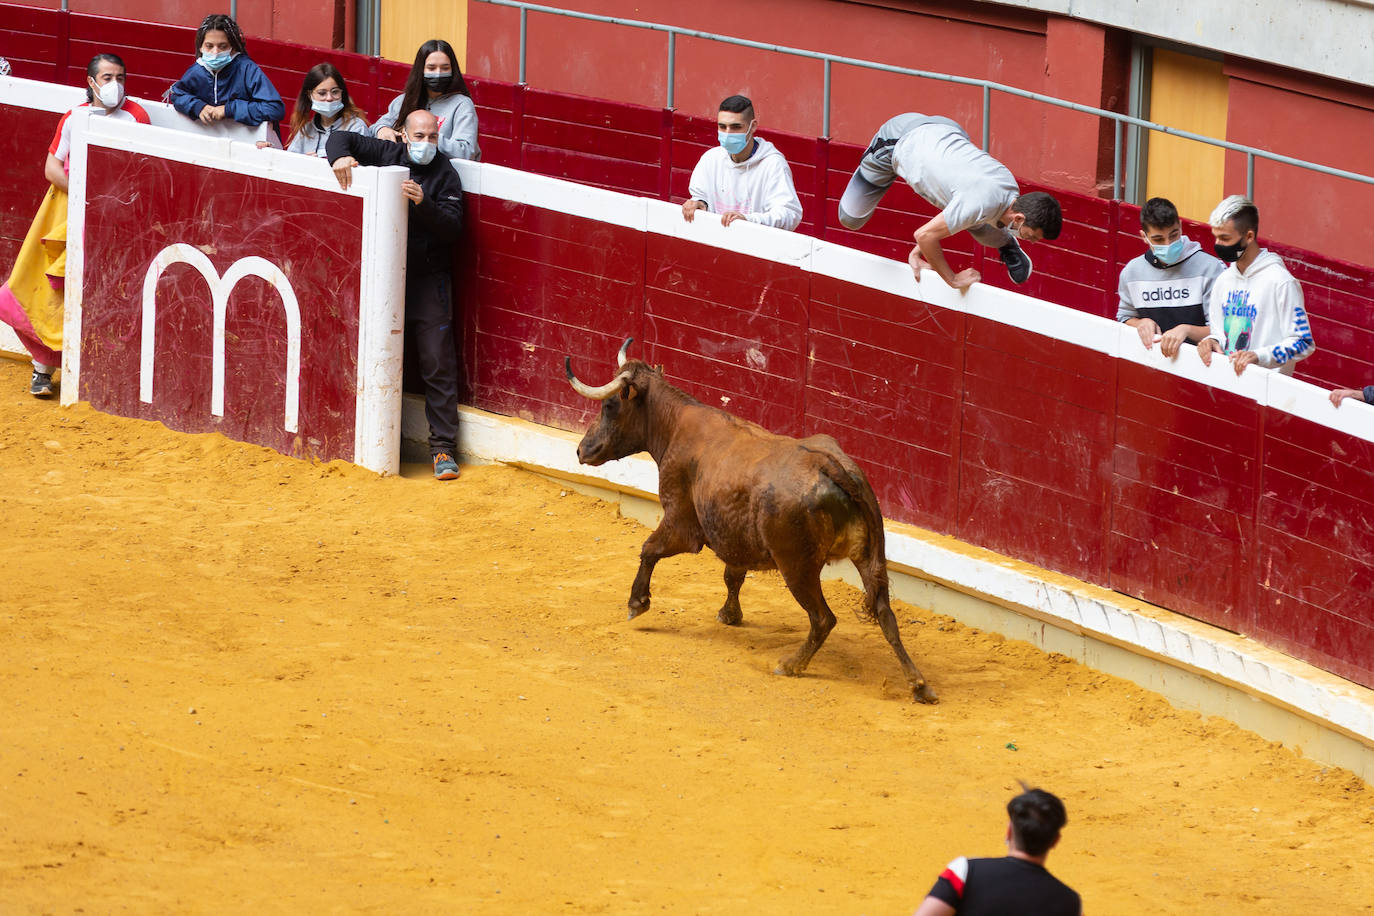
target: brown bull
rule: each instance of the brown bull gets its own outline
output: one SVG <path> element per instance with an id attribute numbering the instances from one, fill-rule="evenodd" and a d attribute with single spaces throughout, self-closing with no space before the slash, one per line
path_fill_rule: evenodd
<path id="1" fill-rule="evenodd" d="M 811 621 L 807 639 L 792 656 L 780 662 L 774 673 L 792 676 L 803 672 L 837 621 L 822 592 L 820 573 L 827 562 L 847 558 L 856 566 L 865 588 L 863 615 L 877 622 L 896 655 L 916 700 L 935 703 L 936 697 L 904 649 L 889 600 L 882 517 L 875 496 L 862 471 L 829 436 L 819 435 L 800 440 L 774 434 L 759 426 L 702 404 L 667 382 L 659 370 L 625 356 L 631 340 L 627 339 L 619 352 L 619 372 L 609 383 L 594 389 L 577 380 L 565 356 L 565 374 L 578 394 L 603 402 L 599 417 L 577 446 L 579 461 L 594 466 L 647 450 L 658 465 L 663 520 L 642 546 L 640 566 L 628 599 L 630 619 L 650 609 L 650 577 L 659 559 L 709 546 L 724 562 L 727 597 L 717 619 L 734 626 L 743 620 L 738 595 L 748 570 L 777 569 Z"/>

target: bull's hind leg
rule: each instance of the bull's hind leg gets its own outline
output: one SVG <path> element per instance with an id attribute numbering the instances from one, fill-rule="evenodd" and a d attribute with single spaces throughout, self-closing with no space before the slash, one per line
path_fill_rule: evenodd
<path id="1" fill-rule="evenodd" d="M 773 673 L 789 676 L 794 676 L 802 674 L 835 625 L 836 619 L 824 598 L 818 569 L 809 569 L 803 574 L 784 574 L 785 582 L 796 600 L 807 612 L 810 623 L 810 629 L 806 640 L 791 657 L 780 662 Z"/>
<path id="2" fill-rule="evenodd" d="M 739 599 L 739 593 L 747 574 L 747 568 L 727 565 L 725 569 L 724 578 L 727 589 L 727 599 L 718 613 L 718 620 L 727 625 L 735 626 L 742 622 L 742 611 Z"/>
<path id="3" fill-rule="evenodd" d="M 893 611 L 884 594 L 881 606 L 875 609 L 875 616 L 884 636 L 889 643 L 897 657 L 912 691 L 914 699 L 918 702 L 932 704 L 938 702 L 938 698 L 910 657 L 904 647 Z"/>
<path id="4" fill-rule="evenodd" d="M 897 658 L 916 701 L 923 703 L 938 703 L 938 698 L 910 657 L 902 642 L 898 625 L 890 605 L 889 586 L 885 561 L 882 557 L 876 557 L 866 552 L 851 557 L 864 584 L 867 609 L 876 621 Z"/>

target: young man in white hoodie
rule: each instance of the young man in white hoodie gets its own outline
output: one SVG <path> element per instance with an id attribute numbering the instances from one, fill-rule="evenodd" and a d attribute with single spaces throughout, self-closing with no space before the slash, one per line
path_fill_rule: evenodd
<path id="1" fill-rule="evenodd" d="M 1259 218 L 1254 201 L 1236 194 L 1221 201 L 1210 216 L 1215 252 L 1221 260 L 1231 265 L 1214 282 L 1208 303 L 1209 335 L 1199 343 L 1198 352 L 1204 364 L 1210 366 L 1213 353 L 1225 352 L 1239 376 L 1248 365 L 1255 364 L 1292 376 L 1298 361 L 1316 352 L 1300 285 L 1277 255 L 1259 247 L 1257 237 Z"/>
<path id="2" fill-rule="evenodd" d="M 791 231 L 801 223 L 802 211 L 788 163 L 772 143 L 756 136 L 757 123 L 752 102 L 746 97 L 734 94 L 721 102 L 717 121 L 719 145 L 704 153 L 693 171 L 689 185 L 690 198 L 682 205 L 684 219 L 691 223 L 698 209 L 720 214 L 721 224 L 727 226 L 739 219 Z"/>

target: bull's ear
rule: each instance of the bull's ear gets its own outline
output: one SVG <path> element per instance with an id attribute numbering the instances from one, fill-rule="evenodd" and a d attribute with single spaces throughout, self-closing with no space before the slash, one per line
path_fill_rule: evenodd
<path id="1" fill-rule="evenodd" d="M 621 387 L 620 396 L 622 400 L 628 401 L 638 397 L 640 393 L 636 385 L 627 380 Z"/>

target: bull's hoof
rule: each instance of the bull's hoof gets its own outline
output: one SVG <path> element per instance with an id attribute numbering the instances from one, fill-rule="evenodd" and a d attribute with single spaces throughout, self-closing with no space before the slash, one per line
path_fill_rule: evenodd
<path id="1" fill-rule="evenodd" d="M 721 608 L 717 615 L 718 621 L 726 625 L 733 626 L 737 626 L 742 623 L 743 615 L 740 607 L 727 604 Z"/>
<path id="2" fill-rule="evenodd" d="M 641 598 L 632 597 L 628 603 L 628 607 L 629 611 L 627 619 L 632 620 L 649 610 L 651 602 L 649 596 Z"/>
<path id="3" fill-rule="evenodd" d="M 938 696 L 935 692 L 928 684 L 923 683 L 913 688 L 914 700 L 919 703 L 931 705 L 938 704 L 939 700 Z"/>
<path id="4" fill-rule="evenodd" d="M 780 676 L 793 677 L 800 676 L 804 669 L 799 669 L 791 659 L 779 662 L 775 668 L 773 673 Z"/>

